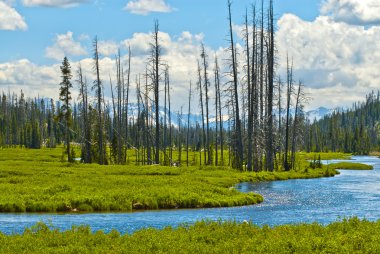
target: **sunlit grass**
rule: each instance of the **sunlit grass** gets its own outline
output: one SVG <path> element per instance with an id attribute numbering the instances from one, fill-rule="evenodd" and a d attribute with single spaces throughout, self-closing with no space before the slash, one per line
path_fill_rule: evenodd
<path id="1" fill-rule="evenodd" d="M 371 165 L 364 164 L 360 163 L 346 162 L 340 162 L 338 163 L 334 163 L 327 165 L 331 168 L 345 170 L 372 170 L 375 168 Z"/>
<path id="2" fill-rule="evenodd" d="M 0 233 L 0 253 L 208 253 L 349 253 L 380 253 L 380 221 L 374 222 L 353 218 L 325 226 L 316 223 L 312 224 L 288 225 L 279 226 L 271 228 L 267 226 L 259 227 L 250 223 L 220 222 L 199 222 L 194 225 L 175 228 L 168 227 L 162 230 L 154 229 L 146 229 L 140 230 L 130 235 L 122 235 L 114 230 L 107 234 L 101 231 L 93 233 L 89 227 L 84 226 L 74 227 L 70 230 L 63 232 L 50 228 L 44 224 L 39 224 L 27 230 L 21 235 L 13 235 L 7 236 Z"/>
<path id="3" fill-rule="evenodd" d="M 62 148 L 50 149 L 31 150 L 16 148 L 0 149 L 0 212 L 58 212 L 127 211 L 147 209 L 223 207 L 249 205 L 261 202 L 264 198 L 259 195 L 252 193 L 242 193 L 231 187 L 240 182 L 282 180 L 298 178 L 310 178 L 332 176 L 338 173 L 333 169 L 308 169 L 305 162 L 298 171 L 268 173 L 270 172 L 251 173 L 236 171 L 226 167 L 202 166 L 180 167 L 115 165 L 102 166 L 94 164 L 86 165 L 77 163 L 71 164 L 61 162 Z"/>

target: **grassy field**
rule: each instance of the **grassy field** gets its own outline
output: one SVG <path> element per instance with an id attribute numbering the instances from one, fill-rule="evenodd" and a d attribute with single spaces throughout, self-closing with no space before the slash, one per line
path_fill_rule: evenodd
<path id="1" fill-rule="evenodd" d="M 39 224 L 27 230 L 21 235 L 13 235 L 7 236 L 0 233 L 0 253 L 315 253 L 380 253 L 380 221 L 372 222 L 353 218 L 325 226 L 318 224 L 285 225 L 272 228 L 267 226 L 258 227 L 249 223 L 238 224 L 233 222 L 200 222 L 190 226 L 182 226 L 176 229 L 168 227 L 162 230 L 152 229 L 139 230 L 131 235 L 120 235 L 116 230 L 106 234 L 101 231 L 92 233 L 89 227 L 73 227 L 70 231 L 60 232 L 43 224 Z"/>
<path id="2" fill-rule="evenodd" d="M 331 160 L 336 159 L 347 160 L 351 158 L 352 154 L 343 153 L 337 152 L 327 152 L 329 153 L 324 152 L 318 153 L 314 152 L 308 153 L 304 152 L 300 152 L 296 154 L 301 158 L 307 160 L 321 159 L 322 160 Z"/>
<path id="3" fill-rule="evenodd" d="M 283 180 L 298 178 L 310 178 L 332 176 L 338 172 L 334 169 L 307 169 L 307 162 L 300 163 L 302 169 L 296 171 L 271 173 L 267 172 L 254 173 L 240 172 L 228 168 L 218 167 L 205 167 L 193 166 L 188 168 L 184 167 L 138 166 L 131 165 L 123 166 L 100 166 L 95 164 L 89 165 L 64 163 L 60 161 L 62 148 L 53 149 L 29 150 L 17 148 L 0 149 L 0 212 L 78 212 L 107 211 L 128 211 L 146 209 L 217 207 L 239 206 L 253 204 L 263 201 L 263 197 L 253 193 L 241 193 L 232 187 L 238 182 Z"/>
<path id="4" fill-rule="evenodd" d="M 335 163 L 329 164 L 329 167 L 336 169 L 347 170 L 372 170 L 375 168 L 371 165 L 368 165 L 360 163 L 344 162 L 338 162 L 340 163 Z"/>

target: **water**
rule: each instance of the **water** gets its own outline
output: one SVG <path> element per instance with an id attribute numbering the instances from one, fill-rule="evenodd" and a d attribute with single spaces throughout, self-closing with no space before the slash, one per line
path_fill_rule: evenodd
<path id="1" fill-rule="evenodd" d="M 326 224 L 347 217 L 355 216 L 372 220 L 380 219 L 380 158 L 362 156 L 358 157 L 353 156 L 354 161 L 374 165 L 375 171 L 364 171 L 342 170 L 340 175 L 330 178 L 252 183 L 244 183 L 237 185 L 237 189 L 244 192 L 254 191 L 263 195 L 265 200 L 262 204 L 242 207 L 205 209 L 153 211 L 130 213 L 67 214 L 0 214 L 0 231 L 7 234 L 22 233 L 26 227 L 30 227 L 41 221 L 63 230 L 69 229 L 74 225 L 89 225 L 94 231 L 99 230 L 109 231 L 115 229 L 122 233 L 131 233 L 139 229 L 148 227 L 161 228 L 168 226 L 176 227 L 181 224 L 191 224 L 200 220 L 233 220 L 241 222 L 245 220 L 250 221 L 258 225 L 275 225 L 293 223 L 304 223 L 318 222 Z"/>

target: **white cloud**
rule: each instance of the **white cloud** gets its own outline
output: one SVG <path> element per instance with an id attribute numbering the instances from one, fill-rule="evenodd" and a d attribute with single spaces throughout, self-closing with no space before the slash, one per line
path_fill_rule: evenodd
<path id="1" fill-rule="evenodd" d="M 118 52 L 119 47 L 118 43 L 117 43 L 113 41 L 99 41 L 98 44 L 98 48 L 99 54 L 103 55 L 104 56 L 115 56 Z"/>
<path id="2" fill-rule="evenodd" d="M 366 29 L 362 26 L 356 26 L 340 22 L 335 22 L 332 17 L 321 16 L 312 22 L 305 21 L 291 14 L 286 14 L 278 22 L 277 42 L 280 55 L 279 62 L 282 67 L 286 66 L 286 52 L 293 58 L 294 64 L 294 69 L 296 76 L 302 80 L 312 93 L 310 94 L 314 99 L 311 103 L 311 107 L 322 106 L 321 103 L 325 106 L 346 106 L 360 98 L 364 99 L 366 94 L 373 90 L 377 90 L 379 85 L 380 73 L 380 27 L 374 26 Z M 284 73 L 283 69 L 279 71 Z"/>
<path id="3" fill-rule="evenodd" d="M 65 34 L 60 34 L 56 36 L 54 45 L 46 49 L 46 57 L 57 60 L 62 60 L 64 56 L 80 56 L 85 55 L 87 54 L 86 50 L 82 47 L 81 43 L 74 40 L 72 31 L 69 31 Z"/>
<path id="4" fill-rule="evenodd" d="M 170 65 L 170 70 L 172 101 L 172 108 L 178 110 L 181 106 L 186 104 L 189 85 L 191 78 L 195 84 L 197 61 L 200 55 L 200 39 L 204 36 L 201 34 L 192 34 L 188 32 L 184 32 L 178 36 L 172 36 L 161 31 L 159 35 L 162 48 L 162 61 Z M 35 96 L 39 95 L 58 99 L 58 90 L 61 77 L 59 68 L 60 63 L 49 66 L 43 66 L 35 64 L 30 61 L 22 58 L 21 60 L 0 64 L 0 86 L 5 90 L 9 87 L 11 91 L 19 92 L 22 88 L 27 96 Z M 131 101 L 136 100 L 135 91 L 136 77 L 140 74 L 144 75 L 147 62 L 149 56 L 152 34 L 148 33 L 136 33 L 130 38 L 119 43 L 110 41 L 103 42 L 99 41 L 99 51 L 103 51 L 101 55 L 100 64 L 101 78 L 105 88 L 105 97 L 110 98 L 110 91 L 109 78 L 115 79 L 116 73 L 114 56 L 111 56 L 119 46 L 122 52 L 122 61 L 123 69 L 127 71 L 127 52 L 126 48 L 130 45 L 132 50 L 131 69 L 131 80 L 130 95 Z M 90 85 L 95 78 L 93 68 L 93 60 L 91 57 L 81 58 L 81 65 Z M 72 42 L 72 32 L 66 34 L 57 36 L 56 44 L 63 46 L 57 41 L 67 41 L 58 37 L 68 38 L 69 44 Z M 214 53 L 209 48 L 208 51 L 210 66 L 210 76 L 212 71 Z M 72 72 L 75 78 L 78 62 L 71 61 Z M 74 84 L 73 98 L 77 98 L 77 86 Z M 62 54 L 63 50 L 59 47 L 58 54 Z M 145 84 L 143 76 L 141 76 L 143 84 Z M 110 57 L 106 56 L 105 52 L 110 54 Z M 193 104 L 194 108 L 198 104 Z M 163 87 L 159 90 L 163 91 Z M 194 95 L 194 99 L 198 98 Z"/>
<path id="5" fill-rule="evenodd" d="M 325 0 L 322 4 L 321 9 L 321 13 L 325 15 L 330 15 L 336 21 L 345 22 L 351 24 L 367 25 L 376 24 L 380 24 L 380 1 L 376 0 Z"/>
<path id="6" fill-rule="evenodd" d="M 1 1 L 0 2 L 0 30 L 19 30 L 17 29 L 25 30 L 27 29 L 27 25 L 25 22 L 23 17 L 13 8 L 5 2 Z"/>
<path id="7" fill-rule="evenodd" d="M 74 7 L 82 3 L 88 2 L 88 0 L 23 0 L 23 4 L 26 6 L 37 6 L 52 7 L 56 7 L 65 8 Z"/>
<path id="8" fill-rule="evenodd" d="M 60 76 L 59 73 L 60 70 L 58 65 L 48 66 L 39 66 L 33 63 L 26 59 L 21 59 L 16 61 L 5 63 L 0 64 L 0 86 L 4 88 L 8 88 L 12 91 L 18 93 L 22 89 L 27 96 L 49 96 L 53 94 L 58 94 Z"/>
<path id="9" fill-rule="evenodd" d="M 130 0 L 124 8 L 126 10 L 134 14 L 143 15 L 147 15 L 152 12 L 156 12 L 167 13 L 172 12 L 174 9 L 163 0 Z"/>

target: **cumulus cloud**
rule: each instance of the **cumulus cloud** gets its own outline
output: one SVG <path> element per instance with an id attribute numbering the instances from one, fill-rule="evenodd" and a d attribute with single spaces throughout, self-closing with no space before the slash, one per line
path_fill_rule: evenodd
<path id="1" fill-rule="evenodd" d="M 0 64 L 0 87 L 7 88 L 14 92 L 18 92 L 22 89 L 28 96 L 49 96 L 53 94 L 57 93 L 59 86 L 58 86 L 60 78 L 59 71 L 60 70 L 58 65 L 46 66 L 39 66 L 33 63 L 26 59 L 21 59 L 16 61 L 5 63 Z"/>
<path id="2" fill-rule="evenodd" d="M 321 106 L 320 103 L 324 102 L 326 106 L 331 105 L 336 106 L 340 106 L 348 101 L 351 103 L 359 97 L 364 98 L 364 96 L 372 90 L 378 89 L 380 76 L 380 27 L 375 26 L 368 28 L 361 26 L 355 26 L 340 22 L 336 22 L 332 17 L 322 16 L 311 22 L 303 20 L 291 14 L 285 14 L 278 22 L 277 41 L 280 54 L 279 62 L 282 67 L 286 66 L 286 52 L 293 59 L 295 74 L 304 81 L 314 99 L 311 103 L 312 106 Z"/>
<path id="3" fill-rule="evenodd" d="M 88 0 L 23 0 L 23 4 L 26 6 L 37 6 L 52 7 L 56 7 L 65 8 L 74 7 L 82 3 L 88 2 Z"/>
<path id="4" fill-rule="evenodd" d="M 147 15 L 152 12 L 156 12 L 167 13 L 172 12 L 174 9 L 163 0 L 133 0 L 128 2 L 124 9 L 134 14 L 143 15 Z"/>
<path id="5" fill-rule="evenodd" d="M 0 2 L 0 14 L 1 12 L 0 19 L 0 30 L 25 30 L 27 29 L 27 25 L 25 22 L 23 17 L 12 7 L 5 2 L 1 1 Z"/>
<path id="6" fill-rule="evenodd" d="M 47 48 L 45 53 L 46 57 L 56 60 L 62 60 L 64 56 L 80 56 L 85 55 L 87 54 L 86 50 L 82 47 L 81 43 L 74 40 L 72 31 L 68 31 L 66 34 L 59 34 L 56 36 L 54 45 Z"/>
<path id="7" fill-rule="evenodd" d="M 99 54 L 100 54 L 104 56 L 114 56 L 118 53 L 119 45 L 119 44 L 113 41 L 99 41 L 98 44 L 98 48 Z"/>
<path id="8" fill-rule="evenodd" d="M 162 48 L 162 62 L 170 64 L 170 72 L 172 100 L 173 108 L 179 109 L 185 102 L 183 95 L 187 95 L 190 80 L 196 77 L 197 60 L 200 56 L 200 44 L 203 34 L 192 34 L 189 32 L 184 32 L 177 36 L 170 36 L 168 33 L 160 32 L 159 37 L 160 44 Z M 39 95 L 58 99 L 58 90 L 61 77 L 59 68 L 60 63 L 55 64 L 48 66 L 37 65 L 26 59 L 0 64 L 0 87 L 8 88 L 12 91 L 19 92 L 22 88 L 27 96 L 35 96 Z M 99 51 L 102 51 L 100 63 L 101 78 L 105 87 L 105 96 L 111 98 L 109 79 L 115 79 L 116 73 L 114 54 L 120 46 L 121 49 L 123 69 L 127 71 L 128 55 L 127 49 L 130 44 L 132 53 L 131 64 L 131 100 L 137 97 L 134 94 L 136 82 L 135 81 L 139 74 L 142 74 L 141 78 L 143 79 L 150 52 L 150 44 L 152 37 L 152 33 L 136 33 L 132 37 L 121 42 L 117 42 L 109 41 L 99 42 Z M 85 57 L 80 60 L 81 65 L 89 83 L 95 79 L 93 68 L 93 59 L 90 57 Z M 210 68 L 210 74 L 213 63 L 214 52 L 210 49 L 206 48 L 209 56 Z M 77 60 L 70 62 L 74 76 L 78 64 Z M 72 33 L 68 33 L 60 36 L 68 38 L 71 43 Z M 72 98 L 77 98 L 75 91 Z M 64 50 L 60 48 L 59 55 Z M 59 40 L 57 35 L 57 41 L 63 41 L 63 39 Z"/>
<path id="9" fill-rule="evenodd" d="M 325 0 L 321 6 L 321 13 L 324 15 L 329 15 L 336 21 L 345 22 L 351 24 L 365 25 L 380 24 L 380 2 L 377 0 Z"/>

